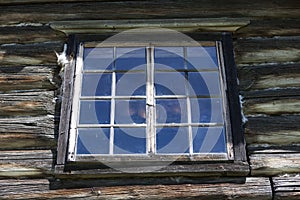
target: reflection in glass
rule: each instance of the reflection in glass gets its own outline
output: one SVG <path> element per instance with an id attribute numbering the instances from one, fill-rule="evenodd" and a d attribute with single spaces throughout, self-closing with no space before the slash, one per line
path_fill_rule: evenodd
<path id="1" fill-rule="evenodd" d="M 189 151 L 188 131 L 189 130 L 185 127 L 164 127 L 157 133 L 156 137 L 157 147 L 157 153 L 188 153 Z"/>
<path id="2" fill-rule="evenodd" d="M 115 123 L 118 124 L 139 124 L 146 123 L 146 101 L 144 100 L 116 100 L 116 106 Z"/>
<path id="3" fill-rule="evenodd" d="M 128 96 L 145 95 L 146 93 L 146 86 L 145 88 L 146 80 L 146 76 L 145 72 L 141 73 L 131 73 L 127 72 L 129 73 L 116 73 L 116 95 L 123 96 Z"/>
<path id="4" fill-rule="evenodd" d="M 107 73 L 103 74 L 83 74 L 82 81 L 82 85 L 81 96 L 107 96 L 111 95 L 111 87 L 112 81 L 111 74 L 105 74 Z"/>
<path id="5" fill-rule="evenodd" d="M 146 53 L 145 48 L 117 48 L 116 51 L 117 56 L 116 54 L 117 59 L 115 60 L 116 70 L 131 70 L 141 65 L 144 65 L 145 68 L 146 64 Z"/>
<path id="6" fill-rule="evenodd" d="M 156 72 L 154 76 L 155 87 L 156 93 L 157 96 L 162 95 L 185 95 L 185 75 L 184 73 L 174 72 Z"/>
<path id="7" fill-rule="evenodd" d="M 101 48 L 98 47 L 94 48 L 84 48 L 84 53 L 83 57 L 84 61 L 84 70 L 111 70 L 113 65 L 113 48 Z"/>
<path id="8" fill-rule="evenodd" d="M 226 153 L 226 147 L 225 132 L 223 127 L 194 127 L 193 130 L 193 145 L 194 153 Z"/>
<path id="9" fill-rule="evenodd" d="M 115 128 L 114 137 L 114 154 L 137 154 L 146 153 L 146 135 L 145 128 Z"/>
<path id="10" fill-rule="evenodd" d="M 109 100 L 98 100 L 94 101 L 90 100 L 91 101 L 85 100 L 87 101 L 82 100 L 80 103 L 80 109 L 79 124 L 109 124 L 110 122 L 110 104 L 111 104 Z"/>
<path id="11" fill-rule="evenodd" d="M 216 47 L 187 47 L 187 53 L 188 69 L 192 70 L 197 69 L 197 70 L 206 69 L 217 69 L 218 67 L 218 62 L 217 58 Z"/>
<path id="12" fill-rule="evenodd" d="M 220 98 L 215 98 L 211 99 L 207 98 L 191 98 L 190 100 L 191 104 L 191 108 L 192 122 L 195 123 L 199 123 L 197 122 L 204 123 L 222 123 L 224 122 L 223 118 L 223 114 L 222 99 Z"/>
<path id="13" fill-rule="evenodd" d="M 186 101 L 185 99 L 157 99 L 156 102 L 156 122 L 159 123 L 183 123 L 187 122 Z"/>
<path id="14" fill-rule="evenodd" d="M 167 69 L 163 66 L 166 66 L 174 70 L 180 70 L 184 69 L 184 64 L 183 47 L 159 47 L 154 49 L 154 57 L 155 69 Z"/>
<path id="15" fill-rule="evenodd" d="M 188 75 L 189 85 L 190 91 L 190 95 L 192 96 L 196 95 L 197 96 L 217 96 L 221 95 L 220 88 L 220 84 L 218 72 L 189 72 Z"/>
<path id="16" fill-rule="evenodd" d="M 77 154 L 108 154 L 109 152 L 109 128 L 79 128 L 78 131 L 77 150 Z"/>

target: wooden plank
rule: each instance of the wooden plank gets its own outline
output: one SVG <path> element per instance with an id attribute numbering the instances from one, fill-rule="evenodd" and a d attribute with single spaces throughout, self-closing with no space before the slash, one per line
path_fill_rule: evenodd
<path id="1" fill-rule="evenodd" d="M 53 154 L 51 150 L 22 150 L 18 151 L 0 151 L 0 178 L 11 178 L 32 177 L 42 177 L 49 176 L 51 173 L 53 161 Z"/>
<path id="2" fill-rule="evenodd" d="M 241 66 L 246 65 L 270 63 L 281 63 L 300 62 L 300 36 L 291 36 L 289 37 L 262 38 L 241 39 L 235 40 L 235 55 L 236 63 Z"/>
<path id="3" fill-rule="evenodd" d="M 300 144 L 300 115 L 285 115 L 283 116 L 261 117 L 262 116 L 254 117 L 248 117 L 248 121 L 245 126 L 245 137 L 248 145 L 258 144 L 262 145 L 266 144 L 271 145 L 285 145 Z"/>
<path id="4" fill-rule="evenodd" d="M 299 7 L 296 1 L 290 0 L 282 2 L 264 1 L 254 0 L 250 2 L 243 2 L 236 0 L 230 2 L 223 0 L 219 2 L 217 8 L 214 2 L 202 0 L 196 3 L 194 1 L 186 0 L 181 1 L 167 1 L 163 3 L 159 1 L 125 1 L 91 2 L 87 3 L 83 2 L 65 3 L 46 3 L 23 5 L 17 5 L 1 6 L 0 11 L 0 24 L 5 24 L 34 23 L 47 23 L 50 21 L 98 19 L 129 19 L 170 18 L 204 18 L 227 17 L 242 17 L 265 18 L 299 18 Z"/>
<path id="5" fill-rule="evenodd" d="M 281 174 L 296 173 L 300 173 L 300 153 L 298 152 L 286 152 L 283 150 L 279 150 L 271 151 L 273 150 L 268 150 L 265 152 L 261 151 L 257 152 L 252 152 L 249 156 L 251 171 L 251 175 L 256 176 L 272 176 Z"/>
<path id="6" fill-rule="evenodd" d="M 300 199 L 300 177 L 298 176 L 287 176 L 289 175 L 281 177 L 276 177 L 272 178 L 273 185 L 274 191 L 274 200 L 296 200 Z"/>
<path id="7" fill-rule="evenodd" d="M 191 18 L 189 19 L 150 19 L 146 20 L 142 19 L 130 20 L 95 20 L 65 21 L 51 22 L 50 25 L 53 29 L 61 31 L 67 34 L 82 33 L 92 33 L 119 32 L 130 29 L 137 28 L 149 28 L 153 27 L 162 28 L 169 28 L 175 30 L 187 32 L 198 31 L 235 31 L 240 28 L 250 23 L 249 19 L 239 18 Z"/>
<path id="8" fill-rule="evenodd" d="M 17 116 L 19 117 L 24 116 L 37 116 L 46 115 L 48 114 L 53 115 L 55 112 L 55 105 L 54 92 L 52 91 L 45 91 L 40 92 L 36 92 L 16 93 L 4 94 L 0 94 L 0 115 L 2 118 L 5 117 L 10 117 Z"/>
<path id="9" fill-rule="evenodd" d="M 246 183 L 242 184 L 225 183 L 217 184 L 191 184 L 169 185 L 142 185 L 122 186 L 102 187 L 75 189 L 46 190 L 46 181 L 42 180 L 30 180 L 27 185 L 29 192 L 25 192 L 21 194 L 15 191 L 23 190 L 27 186 L 19 182 L 8 184 L 3 181 L 0 185 L 4 183 L 4 191 L 14 191 L 10 193 L 7 192 L 1 195 L 2 198 L 17 199 L 74 199 L 82 198 L 87 199 L 193 199 L 197 200 L 202 199 L 208 200 L 213 199 L 224 199 L 267 200 L 272 200 L 272 193 L 270 183 L 268 178 L 247 178 Z"/>
<path id="10" fill-rule="evenodd" d="M 249 99 L 245 99 L 243 106 L 243 110 L 244 114 L 249 115 L 259 115 L 263 114 L 270 115 L 291 114 L 299 114 L 300 112 L 300 97 L 298 96 L 294 96 L 292 97 L 273 97 L 267 98 Z"/>
<path id="11" fill-rule="evenodd" d="M 55 65 L 56 63 L 56 56 L 54 52 L 55 51 L 60 52 L 63 46 L 63 41 L 53 41 L 49 42 L 40 43 L 22 44 L 2 44 L 0 47 L 0 65 L 3 66 L 12 66 L 10 65 L 17 66 L 31 65 L 50 64 Z"/>
<path id="12" fill-rule="evenodd" d="M 288 64 L 284 65 L 280 64 L 278 65 L 262 65 L 246 66 L 242 66 L 238 67 L 239 86 L 241 91 L 250 90 L 274 89 L 289 88 L 300 88 L 300 69 L 299 64 Z"/>
<path id="13" fill-rule="evenodd" d="M 9 66 L 11 67 L 0 67 L 0 91 L 5 92 L 14 91 L 23 92 L 27 90 L 33 91 L 46 90 L 53 90 L 58 88 L 60 81 L 57 75 L 58 71 L 57 66 L 13 66 L 15 67 Z"/>
<path id="14" fill-rule="evenodd" d="M 58 31 L 56 31 L 52 29 L 48 26 L 8 26 L 6 27 L 0 27 L 0 44 L 19 43 L 19 44 L 32 43 L 40 43 L 44 42 L 53 41 L 64 40 L 66 36 L 62 33 Z"/>
<path id="15" fill-rule="evenodd" d="M 295 36 L 299 35 L 300 29 L 300 20 L 298 19 L 260 19 L 258 20 L 251 20 L 251 23 L 247 26 L 241 28 L 237 31 L 234 33 L 234 37 L 242 38 L 253 37 L 264 37 L 285 36 Z"/>

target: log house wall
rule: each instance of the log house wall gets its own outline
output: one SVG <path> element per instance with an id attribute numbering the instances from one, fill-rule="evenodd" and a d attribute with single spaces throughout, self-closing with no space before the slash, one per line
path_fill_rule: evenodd
<path id="1" fill-rule="evenodd" d="M 226 1 L 176 1 L 139 1 L 135 0 L 123 1 L 27 0 L 1 0 L 0 6 L 0 199 L 139 199 L 270 199 L 300 199 L 300 193 L 300 48 L 300 2 L 291 0 L 279 1 L 255 0 L 244 2 L 236 0 Z M 54 51 L 61 52 L 68 36 L 54 29 L 49 24 L 56 21 L 142 19 L 174 19 L 202 18 L 240 18 L 249 20 L 250 24 L 233 32 L 235 59 L 238 69 L 239 87 L 243 100 L 243 112 L 248 120 L 245 126 L 245 135 L 247 143 L 247 154 L 250 167 L 250 172 L 244 184 L 229 183 L 215 184 L 193 184 L 193 180 L 189 180 L 190 184 L 174 185 L 151 185 L 115 186 L 91 188 L 50 190 L 51 183 L 55 185 L 54 174 L 54 164 L 56 159 L 57 133 L 59 118 L 59 108 L 56 103 L 59 93 L 60 83 L 59 72 Z"/>

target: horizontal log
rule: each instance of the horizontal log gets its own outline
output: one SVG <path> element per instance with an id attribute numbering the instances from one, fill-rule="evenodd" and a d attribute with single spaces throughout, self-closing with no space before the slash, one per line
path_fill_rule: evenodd
<path id="1" fill-rule="evenodd" d="M 22 92 L 28 90 L 32 91 L 39 90 L 53 90 L 58 88 L 61 81 L 59 77 L 57 76 L 58 72 L 58 66 L 31 66 L 15 67 L 11 66 L 9 67 L 0 67 L 0 91 L 5 92 L 14 91 L 18 91 L 22 90 Z"/>
<path id="2" fill-rule="evenodd" d="M 234 37 L 242 38 L 253 37 L 264 37 L 285 36 L 295 36 L 299 35 L 300 29 L 299 25 L 300 21 L 299 19 L 265 19 L 255 20 L 255 19 L 250 21 L 252 22 L 247 26 L 241 28 L 237 31 L 234 33 Z"/>
<path id="3" fill-rule="evenodd" d="M 198 199 L 203 199 L 207 200 L 218 199 L 224 199 L 267 200 L 272 200 L 272 193 L 270 183 L 268 178 L 247 178 L 246 183 L 242 184 L 225 183 L 219 184 L 191 184 L 169 185 L 150 185 L 146 186 L 144 185 L 124 186 L 102 187 L 75 189 L 45 190 L 46 180 L 29 180 L 27 185 L 29 192 L 25 192 L 21 194 L 17 192 L 10 193 L 6 192 L 0 196 L 1 198 L 20 199 L 37 199 L 41 198 L 46 199 L 76 199 L 80 198 L 89 199 Z M 9 179 L 7 184 L 4 181 L 3 191 L 21 191 L 26 188 L 22 182 L 16 182 L 11 184 Z"/>
<path id="4" fill-rule="evenodd" d="M 53 41 L 49 42 L 40 43 L 24 44 L 2 44 L 0 47 L 0 66 L 5 66 L 16 65 L 18 66 L 31 65 L 50 64 L 55 65 L 57 59 L 55 54 L 54 51 L 61 52 L 63 47 L 63 41 Z"/>
<path id="5" fill-rule="evenodd" d="M 48 26 L 8 26 L 6 27 L 0 27 L 0 44 L 19 43 L 19 44 L 32 43 L 39 43 L 53 41 L 58 41 L 62 40 L 62 42 L 65 38 L 65 36 L 62 32 L 56 31 L 52 29 Z"/>
<path id="6" fill-rule="evenodd" d="M 186 0 L 182 1 L 167 1 L 162 4 L 160 1 L 134 1 L 92 2 L 86 3 L 82 2 L 66 3 L 47 3 L 23 5 L 19 5 L 1 6 L 0 11 L 0 24 L 15 24 L 27 22 L 36 23 L 47 23 L 50 21 L 97 19 L 135 19 L 164 18 L 203 18 L 226 17 L 236 17 L 273 18 L 299 18 L 299 11 L 296 2 L 291 0 L 283 2 L 261 1 L 257 0 L 249 2 L 241 2 L 237 0 L 231 2 L 223 1 L 219 2 L 217 7 L 214 2 L 204 1 L 204 0 L 196 3 L 193 1 Z"/>
<path id="7" fill-rule="evenodd" d="M 299 64 L 288 64 L 286 65 L 266 65 L 244 66 L 238 67 L 239 86 L 241 91 L 250 90 L 274 89 L 288 88 L 292 87 L 300 88 L 300 69 Z"/>
<path id="8" fill-rule="evenodd" d="M 251 171 L 251 175 L 256 176 L 271 176 L 283 174 L 296 173 L 300 173 L 300 153 L 296 151 L 296 153 L 277 150 L 273 151 L 271 150 L 267 150 L 267 152 L 256 152 L 252 152 L 249 156 Z"/>
<path id="9" fill-rule="evenodd" d="M 300 97 L 298 96 L 295 96 L 291 97 L 279 97 L 267 98 L 249 99 L 245 99 L 243 106 L 243 111 L 245 115 L 259 115 L 263 114 L 270 115 L 293 114 L 299 114 L 300 112 Z"/>
<path id="10" fill-rule="evenodd" d="M 273 185 L 274 191 L 274 200 L 296 200 L 300 199 L 300 177 L 298 176 L 285 176 L 281 177 L 276 177 L 272 178 Z"/>
<path id="11" fill-rule="evenodd" d="M 290 37 L 263 38 L 240 39 L 234 42 L 235 54 L 235 60 L 238 65 L 243 66 L 241 65 L 272 63 L 281 63 L 300 62 L 300 36 L 292 36 Z"/>
<path id="12" fill-rule="evenodd" d="M 0 177 L 5 178 L 10 178 L 33 177 L 42 177 L 49 176 L 52 172 L 51 173 L 53 162 L 53 154 L 51 150 L 21 150 L 19 151 L 0 151 Z"/>
<path id="13" fill-rule="evenodd" d="M 38 116 L 50 114 L 53 115 L 55 112 L 55 105 L 54 92 L 52 91 L 45 91 L 47 92 L 41 91 L 43 92 L 36 92 L 16 93 L 4 94 L 0 94 L 0 115 L 2 118 L 5 117 L 11 117 L 16 116 L 20 117 L 23 116 Z"/>
<path id="14" fill-rule="evenodd" d="M 248 145 L 260 144 L 261 145 L 265 144 L 274 145 L 285 145 L 300 144 L 300 115 L 283 115 L 285 116 L 261 117 L 248 117 L 248 121 L 245 126 L 245 137 Z"/>

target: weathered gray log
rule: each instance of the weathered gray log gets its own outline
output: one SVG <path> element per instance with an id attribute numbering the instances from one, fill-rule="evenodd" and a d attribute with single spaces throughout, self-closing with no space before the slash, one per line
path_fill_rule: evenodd
<path id="1" fill-rule="evenodd" d="M 236 63 L 241 66 L 244 65 L 254 64 L 273 63 L 281 63 L 300 62 L 300 36 L 292 36 L 290 37 L 263 38 L 241 39 L 235 41 L 234 49 L 235 48 Z"/>
<path id="2" fill-rule="evenodd" d="M 248 90 L 274 89 L 285 88 L 289 88 L 291 87 L 296 88 L 300 88 L 300 69 L 299 64 L 277 65 L 264 65 L 246 66 L 242 66 L 238 68 L 238 76 L 240 81 L 239 83 L 241 91 Z"/>
<path id="3" fill-rule="evenodd" d="M 140 1 L 94 2 L 87 3 L 81 2 L 77 3 L 56 3 L 30 4 L 25 6 L 21 5 L 1 6 L 0 11 L 0 24 L 16 24 L 24 22 L 41 23 L 47 23 L 50 21 L 88 19 L 130 19 L 169 18 L 193 18 L 236 17 L 253 17 L 257 18 L 261 17 L 266 18 L 299 18 L 299 9 L 297 2 L 291 0 L 282 2 L 262 1 L 257 0 L 249 2 L 243 2 L 236 0 L 229 3 L 226 1 L 219 2 L 217 8 L 215 2 L 205 1 L 196 2 L 185 0 L 183 1 L 168 1 L 163 3 L 159 2 Z"/>
<path id="4" fill-rule="evenodd" d="M 248 145 L 261 144 L 261 145 L 265 144 L 274 145 L 285 145 L 300 144 L 300 115 L 283 115 L 285 116 L 261 117 L 248 117 L 248 121 L 245 126 L 245 137 Z"/>
<path id="5" fill-rule="evenodd" d="M 33 91 L 44 90 L 53 90 L 58 88 L 60 83 L 59 77 L 57 75 L 58 71 L 57 66 L 24 66 L 20 67 L 14 66 L 8 67 L 0 67 L 0 91 L 4 92 L 13 91 L 22 91 L 23 92 L 27 90 Z"/>
<path id="6" fill-rule="evenodd" d="M 276 150 L 269 149 L 267 150 L 259 150 L 251 152 L 249 156 L 251 171 L 251 175 L 256 176 L 272 176 L 281 174 L 294 173 L 300 173 L 300 153 L 298 152 L 292 152 L 288 150 Z"/>
<path id="7" fill-rule="evenodd" d="M 39 43 L 23 44 L 2 44 L 0 47 L 0 66 L 12 66 L 10 65 L 19 66 L 31 65 L 50 64 L 55 65 L 56 63 L 56 56 L 54 52 L 54 51 L 61 52 L 63 47 L 63 41 L 52 41 L 50 42 Z"/>
<path id="8" fill-rule="evenodd" d="M 9 117 L 18 116 L 18 117 L 25 116 L 38 116 L 50 114 L 50 115 L 54 115 L 55 111 L 55 107 L 56 99 L 55 101 L 54 91 L 42 91 L 40 92 L 36 92 L 16 93 L 4 94 L 0 94 L 0 114 L 1 118 L 5 117 Z"/>
<path id="9" fill-rule="evenodd" d="M 51 150 L 22 150 L 18 151 L 0 151 L 0 177 L 12 178 L 25 177 L 42 177 L 49 176 L 52 172 L 51 173 L 53 162 L 53 154 Z"/>
<path id="10" fill-rule="evenodd" d="M 300 199 L 300 178 L 299 176 L 295 176 L 291 175 L 290 176 L 276 177 L 272 178 L 273 185 L 274 191 L 274 200 L 296 200 Z"/>
<path id="11" fill-rule="evenodd" d="M 62 40 L 62 42 L 65 38 L 65 36 L 62 32 L 55 31 L 48 26 L 9 26 L 7 27 L 0 27 L 0 44 L 19 43 L 19 44 L 30 43 L 38 43 L 45 42 Z"/>
<path id="12" fill-rule="evenodd" d="M 29 180 L 25 186 L 25 181 L 5 180 L 1 181 L 0 185 L 2 189 L 0 193 L 0 198 L 21 199 L 82 199 L 154 199 L 195 199 L 199 200 L 203 199 L 208 200 L 221 199 L 219 200 L 228 199 L 263 200 L 272 200 L 272 193 L 270 183 L 268 178 L 247 178 L 246 183 L 242 184 L 225 183 L 219 184 L 192 184 L 170 185 L 149 185 L 147 186 L 143 185 L 125 186 L 103 187 L 76 189 L 47 190 L 46 188 L 47 180 L 40 179 L 34 180 Z M 26 187 L 28 192 L 25 192 L 21 194 L 18 191 L 26 190 Z M 7 191 L 11 191 L 11 193 L 5 192 Z"/>

